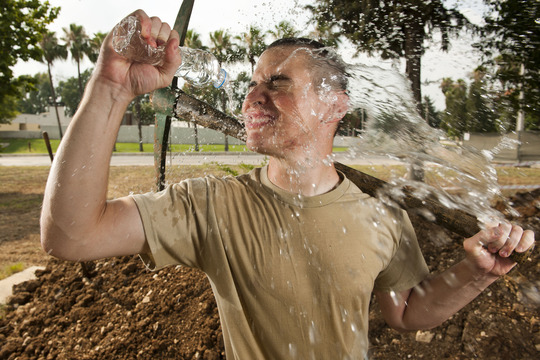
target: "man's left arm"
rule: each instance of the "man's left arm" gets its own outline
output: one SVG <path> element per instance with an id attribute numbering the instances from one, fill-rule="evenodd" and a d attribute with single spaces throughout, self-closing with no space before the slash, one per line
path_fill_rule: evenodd
<path id="1" fill-rule="evenodd" d="M 465 240 L 464 245 L 466 253 L 466 258 L 441 274 L 426 279 L 417 286 L 411 289 L 397 293 L 390 293 L 379 291 L 375 291 L 384 319 L 392 328 L 402 331 L 428 329 L 439 325 L 470 302 L 492 283 L 510 271 L 517 264 L 508 258 L 513 251 L 524 252 L 534 244 L 534 233 L 529 230 L 524 231 L 521 227 L 501 222 L 498 226 L 490 227 Z"/>

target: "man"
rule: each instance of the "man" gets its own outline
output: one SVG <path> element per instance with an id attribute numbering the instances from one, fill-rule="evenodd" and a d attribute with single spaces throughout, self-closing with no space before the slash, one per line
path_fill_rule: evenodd
<path id="1" fill-rule="evenodd" d="M 140 19 L 143 37 L 153 46 L 165 44 L 165 62 L 159 67 L 132 62 L 112 51 L 110 34 L 105 41 L 96 68 L 55 159 L 46 188 L 42 216 L 42 243 L 45 250 L 60 258 L 82 261 L 138 253 L 151 269 L 175 263 L 196 267 L 206 272 L 215 294 L 221 318 L 227 357 L 231 359 L 356 359 L 366 357 L 368 309 L 371 293 L 375 291 L 385 320 L 397 330 L 427 329 L 438 325 L 466 304 L 515 264 L 507 258 L 512 251 L 524 252 L 534 241 L 533 233 L 508 224 L 497 224 L 464 241 L 467 258 L 443 274 L 430 278 L 410 223 L 404 211 L 383 206 L 379 201 L 364 194 L 335 169 L 328 159 L 337 125 L 347 110 L 346 82 L 339 64 L 315 42 L 303 40 L 283 40 L 269 47 L 260 58 L 243 105 L 248 148 L 270 156 L 269 165 L 240 177 L 191 179 L 171 186 L 160 193 L 106 200 L 109 161 L 123 113 L 132 98 L 169 84 L 180 61 L 178 34 L 157 18 L 150 18 L 141 10 L 133 14 Z"/>

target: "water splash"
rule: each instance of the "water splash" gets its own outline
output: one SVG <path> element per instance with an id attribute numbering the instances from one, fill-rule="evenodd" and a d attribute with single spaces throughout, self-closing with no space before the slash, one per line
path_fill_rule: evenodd
<path id="1" fill-rule="evenodd" d="M 417 181 L 401 176 L 392 176 L 389 182 L 392 186 L 382 192 L 381 197 L 390 203 L 404 196 L 400 191 L 405 186 L 414 188 L 413 195 L 421 199 L 434 198 L 449 209 L 459 209 L 476 216 L 481 222 L 488 222 L 503 216 L 491 207 L 493 200 L 501 195 L 496 172 L 491 162 L 492 152 L 481 151 L 446 140 L 443 132 L 430 127 L 425 120 L 420 117 L 412 97 L 408 80 L 395 69 L 388 69 L 377 66 L 354 64 L 348 69 L 351 76 L 349 88 L 351 111 L 361 109 L 367 113 L 362 132 L 349 151 L 349 158 L 367 157 L 375 155 L 397 160 L 410 167 L 422 167 L 425 174 L 423 181 Z M 429 220 L 430 214 L 424 214 Z"/>

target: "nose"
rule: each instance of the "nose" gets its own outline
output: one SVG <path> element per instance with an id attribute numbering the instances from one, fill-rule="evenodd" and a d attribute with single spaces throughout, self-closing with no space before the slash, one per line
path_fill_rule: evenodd
<path id="1" fill-rule="evenodd" d="M 258 84 L 251 87 L 244 100 L 243 105 L 243 109 L 246 109 L 251 106 L 258 105 L 265 105 L 268 101 L 268 95 L 265 89 L 264 84 Z"/>

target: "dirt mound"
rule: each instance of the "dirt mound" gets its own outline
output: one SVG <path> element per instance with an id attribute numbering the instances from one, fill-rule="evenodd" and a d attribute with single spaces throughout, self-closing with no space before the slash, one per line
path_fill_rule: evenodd
<path id="1" fill-rule="evenodd" d="M 184 267 L 172 267 L 156 272 L 147 271 L 137 257 L 125 257 L 85 264 L 86 270 L 80 264 L 51 260 L 45 270 L 37 272 L 37 279 L 16 286 L 10 304 L 10 309 L 0 324 L 0 343 L 4 343 L 0 352 L 0 359 L 202 359 L 208 360 L 224 358 L 222 337 L 217 310 L 212 293 L 205 276 L 201 273 Z"/>
<path id="2" fill-rule="evenodd" d="M 13 297 L 5 309 L 5 315 L 0 321 L 0 359 L 224 359 L 223 341 L 216 305 L 206 277 L 200 272 L 183 267 L 171 267 L 155 272 L 147 271 L 137 257 L 124 257 L 82 264 L 50 260 L 45 270 L 38 272 L 37 279 L 15 286 Z M 400 334 L 387 327 L 379 314 L 376 304 L 372 304 L 370 315 L 370 337 L 373 359 L 506 359 L 536 359 L 540 356 L 539 287 L 538 275 L 540 268 L 537 250 L 532 259 L 495 283 L 476 300 L 439 327 L 427 332 Z M 461 239 L 417 218 L 412 218 L 427 262 L 434 273 L 443 270 L 462 259 Z M 518 194 L 512 200 L 513 205 L 523 216 L 511 212 L 507 215 L 540 233 L 540 191 L 534 193 Z M 435 242 L 427 240 L 435 237 L 444 240 Z"/>

